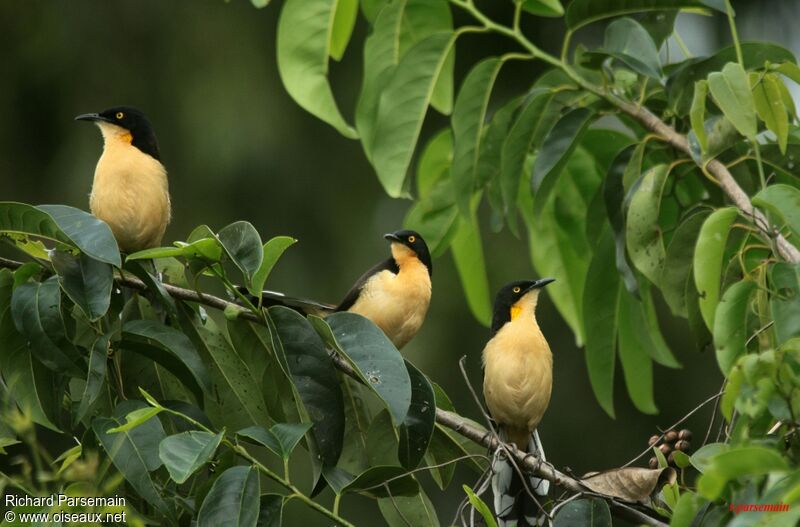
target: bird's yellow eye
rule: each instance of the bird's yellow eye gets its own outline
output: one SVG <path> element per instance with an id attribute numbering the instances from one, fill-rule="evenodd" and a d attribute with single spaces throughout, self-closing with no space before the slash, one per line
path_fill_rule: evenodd
<path id="1" fill-rule="evenodd" d="M 514 293 L 519 293 L 521 290 L 521 288 L 519 287 L 514 287 L 513 290 Z"/>
<path id="2" fill-rule="evenodd" d="M 124 113 L 122 112 L 117 112 L 115 116 L 116 118 L 116 119 L 120 120 L 124 117 Z"/>
<path id="3" fill-rule="evenodd" d="M 410 243 L 414 243 L 416 241 L 416 237 L 413 235 L 412 235 L 408 237 L 408 242 Z"/>

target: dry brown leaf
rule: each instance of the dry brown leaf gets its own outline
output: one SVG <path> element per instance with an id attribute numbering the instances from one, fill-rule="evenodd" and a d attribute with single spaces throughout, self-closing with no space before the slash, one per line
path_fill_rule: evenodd
<path id="1" fill-rule="evenodd" d="M 600 494 L 611 496 L 626 501 L 646 504 L 660 483 L 675 483 L 677 475 L 673 468 L 650 469 L 637 467 L 628 467 L 606 470 L 608 471 L 586 473 L 581 479 L 581 483 L 589 489 Z"/>

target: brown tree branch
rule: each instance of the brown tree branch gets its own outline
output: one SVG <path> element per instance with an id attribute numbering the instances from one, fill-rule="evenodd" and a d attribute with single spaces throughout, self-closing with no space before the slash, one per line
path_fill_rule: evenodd
<path id="1" fill-rule="evenodd" d="M 552 464 L 542 461 L 534 455 L 522 452 L 509 443 L 504 448 L 513 455 L 519 467 L 526 472 L 533 474 L 574 493 L 590 493 L 606 501 L 614 515 L 628 520 L 638 525 L 645 525 L 657 527 L 667 527 L 667 524 L 631 506 L 620 502 L 614 497 L 591 492 L 576 479 L 557 470 Z M 491 453 L 500 448 L 500 442 L 483 428 L 479 428 L 458 414 L 437 408 L 435 415 L 436 422 L 443 426 L 476 443 L 485 446 Z M 174 298 L 185 301 L 193 302 L 224 311 L 229 306 L 242 307 L 237 304 L 218 297 L 163 283 L 164 290 Z M 114 277 L 117 285 L 140 291 L 148 291 L 147 286 L 139 279 L 127 275 Z M 331 353 L 332 360 L 338 369 L 357 380 L 361 380 L 347 361 L 336 353 Z M 0 257 L 0 268 L 18 269 L 23 263 Z M 247 311 L 242 311 L 239 316 L 250 321 L 263 324 L 263 320 L 254 313 Z"/>

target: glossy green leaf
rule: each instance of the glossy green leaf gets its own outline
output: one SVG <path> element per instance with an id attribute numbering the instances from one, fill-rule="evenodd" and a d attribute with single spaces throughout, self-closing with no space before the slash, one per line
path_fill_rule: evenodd
<path id="1" fill-rule="evenodd" d="M 497 523 L 491 510 L 487 504 L 467 485 L 463 485 L 462 487 L 468 498 L 471 505 L 481 516 L 488 527 L 497 527 Z"/>
<path id="2" fill-rule="evenodd" d="M 444 254 L 456 233 L 460 223 L 460 217 L 458 209 L 455 204 L 451 181 L 441 181 L 428 196 L 416 202 L 409 210 L 403 224 L 407 228 L 418 231 L 426 241 L 432 256 L 435 259 Z"/>
<path id="3" fill-rule="evenodd" d="M 285 460 L 288 460 L 297 444 L 311 427 L 311 423 L 277 423 L 268 429 L 260 426 L 254 426 L 238 431 L 237 435 L 248 438 L 257 442 L 264 446 Z"/>
<path id="4" fill-rule="evenodd" d="M 451 128 L 443 128 L 429 140 L 421 153 L 417 165 L 416 179 L 419 198 L 425 198 L 433 191 L 437 184 L 448 178 L 453 158 L 453 136 Z"/>
<path id="5" fill-rule="evenodd" d="M 166 436 L 159 419 L 152 419 L 133 429 L 113 434 L 108 432 L 110 428 L 123 425 L 122 419 L 132 411 L 147 408 L 142 401 L 128 400 L 118 404 L 112 417 L 98 417 L 93 420 L 92 428 L 100 443 L 114 465 L 138 494 L 163 513 L 168 513 L 172 507 L 162 498 L 162 491 L 150 473 L 163 465 L 158 455 L 159 444 Z"/>
<path id="6" fill-rule="evenodd" d="M 456 195 L 456 201 L 464 217 L 470 217 L 470 206 L 472 195 L 476 187 L 479 154 L 486 125 L 486 113 L 493 86 L 503 62 L 501 59 L 494 57 L 482 60 L 470 70 L 463 82 L 455 102 L 451 123 L 453 131 L 454 145 L 451 174 Z"/>
<path id="7" fill-rule="evenodd" d="M 649 340 L 648 329 L 645 319 L 642 305 L 625 290 L 619 288 L 617 304 L 618 312 L 616 316 L 616 322 L 618 329 L 617 341 L 618 351 L 627 389 L 631 399 L 637 409 L 644 413 L 653 414 L 658 412 L 653 397 L 653 370 L 651 358 L 648 353 L 648 348 L 653 345 Z"/>
<path id="8" fill-rule="evenodd" d="M 31 235 L 59 243 L 66 247 L 76 247 L 75 243 L 60 229 L 51 216 L 34 206 L 22 203 L 5 201 L 0 203 L 0 233 L 16 235 Z"/>
<path id="9" fill-rule="evenodd" d="M 591 499 L 579 499 L 570 502 L 561 507 L 554 520 L 554 527 L 570 527 L 574 526 L 591 527 L 611 527 L 612 523 L 610 511 L 606 502 L 599 499 L 589 498 Z"/>
<path id="10" fill-rule="evenodd" d="M 789 129 L 789 117 L 783 101 L 781 89 L 782 81 L 773 73 L 766 73 L 761 77 L 753 72 L 750 76 L 752 87 L 752 91 L 756 113 L 770 131 L 776 135 L 781 152 L 785 154 L 787 145 Z"/>
<path id="11" fill-rule="evenodd" d="M 410 362 L 405 362 L 411 382 L 412 392 L 411 402 L 408 413 L 398 430 L 399 438 L 398 458 L 402 466 L 408 469 L 416 468 L 426 453 L 431 440 L 435 424 L 436 401 L 433 389 L 427 377 Z"/>
<path id="12" fill-rule="evenodd" d="M 111 434 L 116 433 L 127 432 L 136 428 L 142 425 L 163 411 L 163 407 L 148 407 L 139 408 L 132 411 L 125 415 L 125 422 L 118 426 L 107 429 L 107 433 Z"/>
<path id="13" fill-rule="evenodd" d="M 262 249 L 263 253 L 263 258 L 260 265 L 253 274 L 248 291 L 255 296 L 260 296 L 265 283 L 274 267 L 286 249 L 296 243 L 296 239 L 286 236 L 275 236 L 264 244 Z"/>
<path id="14" fill-rule="evenodd" d="M 735 208 L 727 207 L 715 211 L 705 220 L 698 236 L 694 254 L 693 265 L 694 282 L 699 295 L 699 304 L 702 317 L 707 327 L 713 331 L 714 325 L 714 317 L 719 297 L 723 264 L 722 260 L 729 233 L 730 227 L 738 213 Z"/>
<path id="15" fill-rule="evenodd" d="M 521 0 L 523 10 L 532 14 L 545 17 L 560 17 L 564 15 L 564 9 L 559 0 Z"/>
<path id="16" fill-rule="evenodd" d="M 771 287 L 774 292 L 770 298 L 770 304 L 774 325 L 774 329 L 778 347 L 791 339 L 800 336 L 800 264 L 792 264 L 780 262 L 773 265 L 769 271 L 769 275 Z"/>
<path id="17" fill-rule="evenodd" d="M 281 527 L 283 524 L 283 507 L 285 503 L 283 495 L 277 494 L 263 494 L 261 497 L 261 506 L 257 524 L 258 527 Z"/>
<path id="18" fill-rule="evenodd" d="M 292 378 L 307 412 L 313 424 L 312 431 L 325 466 L 332 466 L 336 464 L 342 449 L 344 422 L 343 399 L 336 370 L 322 340 L 307 320 L 295 311 L 279 306 L 269 308 L 269 315 L 275 324 Z"/>
<path id="19" fill-rule="evenodd" d="M 260 268 L 264 259 L 261 237 L 251 223 L 244 221 L 238 221 L 221 229 L 217 235 L 218 239 L 226 253 L 231 260 L 243 274 L 246 286 L 251 288 L 254 275 Z"/>
<path id="20" fill-rule="evenodd" d="M 643 328 L 638 330 L 643 332 L 641 339 L 651 358 L 657 363 L 670 368 L 682 368 L 681 364 L 677 359 L 664 339 L 660 325 L 652 292 L 654 288 L 645 282 L 643 282 L 641 292 L 641 307 L 643 311 L 644 319 L 644 323 Z"/>
<path id="21" fill-rule="evenodd" d="M 689 216 L 677 227 L 667 248 L 660 279 L 658 283 L 663 296 L 674 315 L 684 317 L 688 316 L 686 303 L 687 299 L 685 294 L 687 281 L 691 275 L 692 265 L 695 247 L 700 230 L 704 221 L 709 214 L 705 211 L 697 211 Z"/>
<path id="22" fill-rule="evenodd" d="M 159 449 L 159 456 L 171 477 L 178 484 L 184 483 L 193 473 L 212 459 L 223 437 L 223 433 L 213 434 L 208 432 L 192 430 L 167 437 L 160 442 Z"/>
<path id="23" fill-rule="evenodd" d="M 83 377 L 83 368 L 78 367 L 80 361 L 75 348 L 67 339 L 61 308 L 61 293 L 56 276 L 42 282 L 28 282 L 17 287 L 13 292 L 10 309 L 17 330 L 29 341 L 30 351 L 39 361 L 50 369 L 78 377 Z"/>
<path id="24" fill-rule="evenodd" d="M 421 487 L 419 493 L 414 496 L 395 496 L 378 499 L 378 505 L 388 527 L 439 527 L 440 523 L 436 513 L 435 507 Z"/>
<path id="25" fill-rule="evenodd" d="M 51 255 L 51 261 L 58 276 L 61 287 L 69 297 L 86 315 L 89 320 L 95 321 L 101 318 L 109 310 L 113 281 L 113 271 L 110 265 L 92 258 L 83 253 L 76 255 L 56 250 Z"/>
<path id="26" fill-rule="evenodd" d="M 197 518 L 197 527 L 214 527 L 222 525 L 237 527 L 256 527 L 259 519 L 260 507 L 260 488 L 259 473 L 255 466 L 236 466 L 226 470 L 216 479 L 200 507 Z"/>
<path id="27" fill-rule="evenodd" d="M 601 406 L 610 416 L 614 417 L 613 398 L 616 332 L 620 290 L 619 284 L 620 280 L 614 264 L 614 243 L 609 229 L 604 229 L 602 236 L 598 242 L 587 273 L 582 305 L 585 335 L 586 361 L 591 385 L 596 398 Z"/>
<path id="28" fill-rule="evenodd" d="M 355 24 L 358 11 L 358 0 L 337 0 L 332 28 L 330 36 L 329 53 L 334 60 L 339 61 L 343 56 L 351 37 Z"/>
<path id="29" fill-rule="evenodd" d="M 490 203 L 492 194 L 501 195 L 500 185 L 495 183 L 501 173 L 501 157 L 504 144 L 511 127 L 514 123 L 520 107 L 523 103 L 525 97 L 518 97 L 508 101 L 493 114 L 486 130 L 486 135 L 481 144 L 481 151 L 479 155 L 478 177 L 477 186 L 480 188 L 488 184 L 490 185 Z M 501 208 L 505 207 L 500 198 Z"/>
<path id="30" fill-rule="evenodd" d="M 15 329 L 10 306 L 13 281 L 11 271 L 3 268 L 0 272 L 0 342 L 2 342 L 2 351 L 0 355 L 0 373 L 12 400 L 36 423 L 55 431 L 60 431 L 56 424 L 60 406 L 54 374 L 35 359 L 29 349 L 25 338 Z"/>
<path id="31" fill-rule="evenodd" d="M 594 114 L 589 108 L 577 108 L 564 115 L 554 126 L 545 139 L 541 149 L 534 163 L 532 179 L 532 186 L 534 193 L 534 214 L 540 214 L 554 187 L 557 180 L 570 156 L 580 141 L 581 136 L 593 119 Z"/>
<path id="32" fill-rule="evenodd" d="M 621 61 L 640 74 L 656 79 L 661 79 L 661 68 L 659 59 L 658 50 L 652 38 L 645 28 L 632 18 L 625 17 L 615 20 L 608 25 L 605 32 L 605 43 L 601 52 L 607 53 Z"/>
<path id="33" fill-rule="evenodd" d="M 726 451 L 731 447 L 724 443 L 708 443 L 700 448 L 693 454 L 690 457 L 690 461 L 695 468 L 701 473 L 705 472 L 709 467 L 714 457 L 720 453 Z"/>
<path id="34" fill-rule="evenodd" d="M 691 527 L 692 524 L 704 500 L 692 492 L 683 492 L 673 510 L 673 515 L 670 522 L 671 527 Z"/>
<path id="35" fill-rule="evenodd" d="M 373 137 L 374 141 L 371 161 L 386 192 L 394 198 L 402 195 L 406 176 L 419 135 L 424 117 L 431 100 L 433 89 L 447 62 L 447 58 L 455 42 L 455 34 L 443 32 L 433 34 L 410 49 L 397 66 L 380 99 Z"/>
<path id="36" fill-rule="evenodd" d="M 462 221 L 455 236 L 452 241 L 452 252 L 456 268 L 471 312 L 480 323 L 488 327 L 491 321 L 491 300 L 482 243 L 477 218 L 473 216 L 470 222 Z"/>
<path id="37" fill-rule="evenodd" d="M 660 226 L 658 222 L 663 190 L 669 173 L 669 167 L 665 165 L 657 165 L 649 170 L 644 174 L 636 187 L 632 189 L 626 220 L 626 243 L 629 254 L 633 263 L 638 270 L 654 284 L 658 285 L 666 254 Z"/>
<path id="38" fill-rule="evenodd" d="M 109 338 L 106 334 L 96 339 L 90 351 L 88 372 L 85 386 L 75 416 L 76 421 L 81 421 L 92 405 L 98 398 L 106 382 L 106 377 L 108 356 Z"/>
<path id="39" fill-rule="evenodd" d="M 755 106 L 753 97 L 746 72 L 740 64 L 733 62 L 729 62 L 723 67 L 721 72 L 716 72 L 709 74 L 708 79 L 709 90 L 717 105 L 728 119 L 741 134 L 748 138 L 754 138 L 757 130 Z"/>
<path id="40" fill-rule="evenodd" d="M 36 207 L 50 216 L 61 231 L 86 255 L 97 260 L 119 267 L 121 266 L 120 253 L 115 239 L 108 225 L 90 214 L 78 209 L 63 205 L 41 205 Z"/>
<path id="41" fill-rule="evenodd" d="M 567 8 L 566 21 L 568 29 L 574 30 L 585 25 L 607 18 L 628 14 L 643 12 L 690 8 L 700 8 L 705 7 L 704 2 L 697 0 L 573 0 Z"/>
<path id="42" fill-rule="evenodd" d="M 385 334 L 370 320 L 358 314 L 345 312 L 331 314 L 324 320 L 318 317 L 309 317 L 311 324 L 329 346 L 341 353 L 351 364 L 362 381 L 379 396 L 397 424 L 404 422 L 408 412 L 412 396 L 411 380 L 402 356 Z"/>
<path id="43" fill-rule="evenodd" d="M 708 84 L 706 80 L 699 80 L 694 83 L 694 92 L 690 112 L 690 119 L 692 128 L 698 140 L 703 153 L 708 150 L 708 141 L 705 129 L 705 115 L 706 101 L 708 89 Z"/>
<path id="44" fill-rule="evenodd" d="M 625 191 L 624 182 L 626 173 L 640 171 L 644 149 L 644 142 L 624 148 L 616 155 L 611 162 L 606 176 L 603 183 L 603 197 L 608 218 L 614 233 L 616 266 L 624 282 L 626 288 L 631 294 L 638 295 L 638 281 L 628 262 L 626 250 L 626 228 Z"/>
<path id="45" fill-rule="evenodd" d="M 123 325 L 122 335 L 125 340 L 134 343 L 146 343 L 150 347 L 135 347 L 135 351 L 148 357 L 160 364 L 179 378 L 193 393 L 200 404 L 204 401 L 204 394 L 213 393 L 209 373 L 191 341 L 187 336 L 175 329 L 151 320 L 134 320 Z"/>
<path id="46" fill-rule="evenodd" d="M 713 334 L 717 360 L 720 369 L 726 376 L 738 358 L 746 352 L 746 340 L 748 336 L 746 323 L 749 299 L 756 286 L 755 282 L 743 280 L 734 284 L 727 289 L 717 307 L 714 322 Z"/>
<path id="47" fill-rule="evenodd" d="M 726 483 L 730 480 L 744 476 L 752 476 L 764 474 L 774 471 L 782 471 L 788 468 L 785 460 L 776 450 L 760 446 L 742 446 L 728 449 L 714 456 L 710 461 L 710 465 L 698 481 L 697 488 L 699 494 L 709 500 L 718 499 Z"/>
<path id="48" fill-rule="evenodd" d="M 794 243 L 797 244 L 800 237 L 800 189 L 786 184 L 778 184 L 768 186 L 753 197 L 752 201 L 755 206 L 763 208 L 773 214 L 773 221 L 779 229 L 788 226 L 791 230 L 794 237 Z"/>
<path id="49" fill-rule="evenodd" d="M 358 492 L 377 497 L 400 496 L 415 496 L 419 490 L 419 486 L 417 482 L 404 468 L 396 466 L 374 466 L 359 475 L 342 489 L 342 493 L 351 493 Z"/>
<path id="50" fill-rule="evenodd" d="M 300 106 L 335 128 L 346 137 L 355 139 L 359 135 L 344 119 L 334 99 L 328 79 L 328 57 L 330 50 L 330 36 L 335 17 L 336 0 L 287 0 L 284 4 L 278 23 L 277 48 L 278 70 L 282 81 L 287 91 Z"/>

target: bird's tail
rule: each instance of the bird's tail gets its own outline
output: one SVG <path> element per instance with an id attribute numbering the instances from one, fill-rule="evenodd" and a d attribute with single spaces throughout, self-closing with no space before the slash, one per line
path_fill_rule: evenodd
<path id="1" fill-rule="evenodd" d="M 492 488 L 494 496 L 494 507 L 499 527 L 531 527 L 544 525 L 546 516 L 542 507 L 546 501 L 549 490 L 549 481 L 533 476 L 525 475 L 524 482 L 518 470 L 506 459 L 496 459 L 494 466 L 495 473 L 492 479 Z M 544 452 L 537 431 L 533 431 L 529 439 L 527 451 L 534 454 L 543 461 L 545 460 Z M 505 442 L 504 431 L 501 429 L 501 437 Z M 537 499 L 532 499 L 531 495 Z"/>
<path id="2" fill-rule="evenodd" d="M 290 308 L 304 315 L 311 314 L 321 316 L 325 316 L 334 312 L 337 306 L 308 299 L 288 296 L 282 293 L 274 291 L 264 290 L 262 293 L 262 306 L 269 307 L 278 305 Z M 239 285 L 238 291 L 245 296 L 256 306 L 258 303 L 258 299 L 249 293 L 245 287 Z"/>

